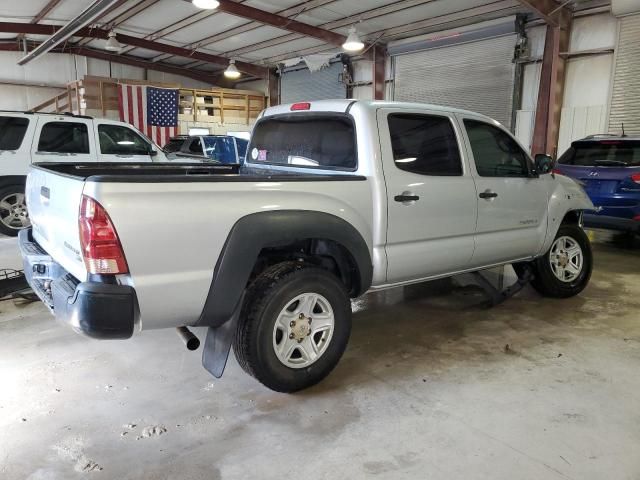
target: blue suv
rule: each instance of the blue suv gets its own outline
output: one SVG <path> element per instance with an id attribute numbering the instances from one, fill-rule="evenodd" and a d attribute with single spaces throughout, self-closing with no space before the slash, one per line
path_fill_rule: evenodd
<path id="1" fill-rule="evenodd" d="M 573 142 L 570 148 L 558 159 L 554 172 L 571 177 L 582 185 L 596 207 L 596 211 L 584 215 L 585 227 L 601 228 L 640 233 L 640 137 L 634 137 L 607 135 L 595 135 Z"/>

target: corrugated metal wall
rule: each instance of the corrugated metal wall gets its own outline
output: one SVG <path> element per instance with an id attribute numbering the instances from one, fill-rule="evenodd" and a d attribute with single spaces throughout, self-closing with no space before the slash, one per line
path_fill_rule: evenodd
<path id="1" fill-rule="evenodd" d="M 305 101 L 310 101 L 328 99 L 342 99 L 346 98 L 346 85 L 340 81 L 343 70 L 343 66 L 341 62 L 336 62 L 325 68 L 316 72 L 311 72 L 306 68 L 283 73 L 281 80 L 281 98 L 280 103 L 284 104 Z"/>
<path id="2" fill-rule="evenodd" d="M 627 134 L 640 135 L 640 14 L 627 17 L 620 18 L 619 35 L 616 54 L 614 75 L 609 117 L 609 133 L 621 133 L 623 123 Z"/>
<path id="3" fill-rule="evenodd" d="M 399 55 L 395 59 L 395 100 L 402 101 L 429 103 L 467 109 L 490 116 L 510 128 L 512 119 L 515 66 L 512 62 L 517 36 L 513 34 L 466 43 Z"/>

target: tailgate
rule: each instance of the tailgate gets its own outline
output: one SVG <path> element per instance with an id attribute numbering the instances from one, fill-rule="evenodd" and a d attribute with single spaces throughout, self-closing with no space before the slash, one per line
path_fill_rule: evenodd
<path id="1" fill-rule="evenodd" d="M 85 181 L 81 178 L 61 175 L 49 170 L 37 168 L 32 168 L 28 176 L 26 186 L 26 199 L 33 230 L 33 237 L 42 248 L 58 263 L 66 270 L 79 280 L 86 280 L 86 270 L 81 254 L 78 219 L 80 203 Z"/>

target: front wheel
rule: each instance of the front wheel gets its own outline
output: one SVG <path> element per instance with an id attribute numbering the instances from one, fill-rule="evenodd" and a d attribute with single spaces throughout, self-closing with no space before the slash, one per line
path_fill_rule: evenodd
<path id="1" fill-rule="evenodd" d="M 578 225 L 561 225 L 550 249 L 544 256 L 538 258 L 531 263 L 534 277 L 531 284 L 538 292 L 545 296 L 559 298 L 565 298 L 577 295 L 587 286 L 591 276 L 593 264 L 592 252 L 589 240 L 583 229 Z"/>
<path id="2" fill-rule="evenodd" d="M 249 287 L 234 344 L 234 352 L 239 363 L 244 370 L 270 389 L 280 392 L 294 392 L 314 385 L 327 376 L 337 364 L 346 348 L 351 328 L 351 312 L 350 301 L 345 287 L 339 279 L 328 271 L 294 262 L 286 262 L 274 266 L 262 273 Z"/>
<path id="3" fill-rule="evenodd" d="M 20 229 L 30 226 L 30 221 L 26 205 L 24 190 L 24 185 L 9 185 L 4 187 L 0 188 L 0 233 L 10 236 L 17 236 Z"/>

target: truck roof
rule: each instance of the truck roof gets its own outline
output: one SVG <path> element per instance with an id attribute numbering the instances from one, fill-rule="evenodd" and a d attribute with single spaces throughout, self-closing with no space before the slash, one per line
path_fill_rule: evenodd
<path id="1" fill-rule="evenodd" d="M 0 114 L 36 115 L 36 116 L 41 115 L 66 116 L 87 119 L 93 119 L 94 117 L 83 115 L 76 114 L 69 112 L 40 112 L 22 111 L 4 110 L 0 110 Z"/>
<path id="2" fill-rule="evenodd" d="M 334 100 L 323 100 L 285 104 L 267 108 L 264 112 L 262 116 L 268 116 L 286 113 L 291 113 L 293 105 L 305 104 L 309 103 L 309 108 L 305 108 L 304 111 L 329 112 L 344 112 L 356 105 L 363 108 L 374 110 L 382 108 L 393 108 L 420 109 L 477 116 L 482 117 L 495 123 L 495 120 L 491 118 L 473 111 L 438 105 L 421 103 L 371 100 L 339 99 Z"/>

